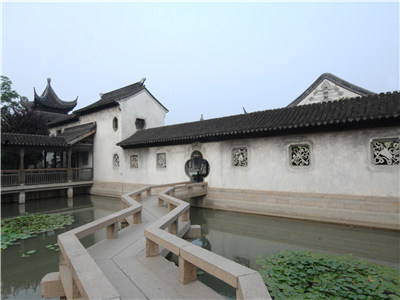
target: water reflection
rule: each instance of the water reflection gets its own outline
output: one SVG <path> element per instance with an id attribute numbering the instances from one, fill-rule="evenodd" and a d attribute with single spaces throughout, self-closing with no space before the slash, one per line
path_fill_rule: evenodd
<path id="1" fill-rule="evenodd" d="M 74 216 L 75 222 L 66 228 L 39 234 L 38 236 L 24 240 L 18 245 L 9 246 L 6 250 L 1 253 L 1 291 L 2 299 L 41 299 L 40 281 L 45 274 L 58 271 L 59 252 L 46 248 L 47 245 L 56 243 L 58 234 L 100 218 L 118 210 L 120 207 L 120 203 L 119 199 L 100 197 L 85 195 L 79 195 L 72 200 L 67 198 L 58 198 L 26 201 L 25 210 L 20 209 L 18 203 L 2 203 L 2 208 L 1 212 L 2 218 L 17 216 L 25 213 L 25 211 L 31 213 L 66 213 Z M 91 235 L 81 240 L 82 244 L 87 247 L 104 238 L 106 232 L 100 231 L 95 235 Z M 21 257 L 22 253 L 25 253 L 30 250 L 38 251 L 29 257 Z"/>
<path id="2" fill-rule="evenodd" d="M 370 229 L 330 224 L 288 219 L 211 210 L 207 209 L 191 208 L 191 216 L 192 224 L 201 224 L 202 237 L 207 239 L 211 245 L 212 251 L 230 259 L 256 269 L 255 259 L 257 255 L 274 254 L 283 249 L 294 250 L 311 249 L 317 251 L 336 254 L 351 254 L 358 257 L 367 259 L 380 264 L 385 264 L 400 268 L 400 232 L 394 231 Z"/>

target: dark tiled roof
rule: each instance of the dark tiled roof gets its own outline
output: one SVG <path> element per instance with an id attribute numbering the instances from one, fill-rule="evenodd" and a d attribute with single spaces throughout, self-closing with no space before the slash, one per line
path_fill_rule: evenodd
<path id="1" fill-rule="evenodd" d="M 1 141 L 2 147 L 13 146 L 39 146 L 46 147 L 44 146 L 51 147 L 67 147 L 68 145 L 64 137 L 58 137 L 43 135 L 26 134 L 12 133 L 1 133 Z"/>
<path id="2" fill-rule="evenodd" d="M 137 82 L 131 85 L 118 89 L 112 91 L 101 95 L 101 99 L 94 103 L 79 110 L 75 111 L 75 113 L 80 114 L 84 114 L 88 113 L 112 106 L 117 105 L 117 101 L 126 98 L 135 94 L 143 90 L 147 90 L 144 85 L 145 77 L 139 82 Z M 152 95 L 153 97 L 163 108 L 167 110 L 156 98 Z"/>
<path id="3" fill-rule="evenodd" d="M 74 100 L 69 102 L 61 100 L 56 94 L 51 86 L 50 82 L 52 81 L 48 77 L 48 82 L 46 88 L 40 97 L 38 96 L 34 88 L 34 104 L 40 109 L 46 111 L 61 113 L 67 113 L 71 110 L 77 105 L 77 101 L 78 97 Z M 32 106 L 29 102 L 27 105 Z"/>
<path id="4" fill-rule="evenodd" d="M 66 124 L 73 122 L 78 121 L 79 117 L 77 114 L 73 113 L 71 114 L 62 116 L 48 123 L 49 128 L 61 125 Z"/>
<path id="5" fill-rule="evenodd" d="M 83 108 L 77 110 L 73 112 L 73 115 L 67 118 L 61 118 L 49 123 L 49 127 L 53 127 L 69 123 L 78 120 L 79 115 L 83 115 L 114 106 L 118 105 L 118 101 L 133 95 L 143 90 L 145 90 L 154 98 L 157 103 L 167 111 L 169 110 L 163 106 L 146 88 L 144 84 L 145 78 L 144 78 L 139 82 L 137 82 L 131 85 L 118 89 L 112 91 L 101 95 L 101 99 L 95 102 L 90 105 Z"/>
<path id="6" fill-rule="evenodd" d="M 250 113 L 194 122 L 148 129 L 139 131 L 117 144 L 124 148 L 133 148 L 163 145 L 186 144 L 198 141 L 203 142 L 230 139 L 235 139 L 310 132 L 359 128 L 400 124 L 400 92 L 389 93 L 343 100 L 277 109 Z"/>
<path id="7" fill-rule="evenodd" d="M 65 128 L 64 132 L 57 136 L 64 137 L 67 143 L 69 144 L 74 143 L 92 134 L 96 131 L 96 122 L 91 122 L 93 123 L 89 123 L 71 127 L 67 128 Z"/>
<path id="8" fill-rule="evenodd" d="M 327 79 L 337 85 L 360 95 L 361 96 L 371 96 L 377 94 L 375 93 L 370 91 L 362 88 L 346 81 L 330 73 L 323 73 L 312 85 L 297 98 L 287 106 L 290 107 L 295 106 L 298 104 L 310 94 L 323 80 Z"/>

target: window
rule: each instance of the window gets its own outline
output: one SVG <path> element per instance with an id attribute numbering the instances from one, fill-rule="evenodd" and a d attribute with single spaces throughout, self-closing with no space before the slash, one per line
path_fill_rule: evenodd
<path id="1" fill-rule="evenodd" d="M 135 122 L 136 129 L 140 130 L 143 129 L 144 129 L 145 125 L 145 120 L 143 119 L 137 118 Z"/>
<path id="2" fill-rule="evenodd" d="M 399 139 L 393 138 L 394 139 L 376 140 L 372 141 L 372 147 L 373 163 L 376 165 L 399 165 L 400 157 L 399 145 L 400 143 Z"/>
<path id="3" fill-rule="evenodd" d="M 310 146 L 308 145 L 293 145 L 291 146 L 290 147 L 290 155 L 291 165 L 294 166 L 309 166 L 310 164 Z"/>
<path id="4" fill-rule="evenodd" d="M 157 161 L 157 168 L 166 168 L 166 153 L 157 153 L 156 157 Z"/>
<path id="5" fill-rule="evenodd" d="M 85 152 L 80 153 L 82 154 L 82 165 L 83 165 L 87 166 L 89 163 L 89 155 L 87 151 Z"/>
<path id="6" fill-rule="evenodd" d="M 113 157 L 113 166 L 115 167 L 119 167 L 120 163 L 119 160 L 119 156 L 118 154 L 114 154 Z"/>
<path id="7" fill-rule="evenodd" d="M 138 168 L 138 154 L 133 154 L 135 155 L 131 155 L 130 158 L 130 167 L 133 168 Z"/>
<path id="8" fill-rule="evenodd" d="M 248 165 L 248 155 L 247 148 L 245 147 L 240 147 L 238 148 L 233 148 L 232 151 L 233 166 L 244 167 Z"/>
<path id="9" fill-rule="evenodd" d="M 114 116 L 113 123 L 113 127 L 114 131 L 117 131 L 118 127 L 118 119 L 115 117 Z"/>

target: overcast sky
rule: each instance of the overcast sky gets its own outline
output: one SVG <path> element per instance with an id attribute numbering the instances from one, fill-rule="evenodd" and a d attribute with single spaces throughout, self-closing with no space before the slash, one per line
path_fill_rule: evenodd
<path id="1" fill-rule="evenodd" d="M 169 109 L 165 124 L 171 124 L 199 120 L 202 113 L 205 119 L 243 113 L 242 106 L 249 112 L 284 107 L 300 95 L 324 72 L 329 72 L 363 88 L 376 92 L 399 91 L 399 3 L 370 2 L 366 3 L 315 2 L 293 3 L 254 2 L 186 3 L 179 2 L 153 3 L 134 2 L 116 3 L 94 2 L 90 3 L 24 2 L 18 3 L 2 2 L 2 74 L 10 78 L 16 91 L 33 101 L 33 87 L 41 95 L 46 85 L 46 78 L 51 77 L 53 88 L 61 99 L 69 102 L 79 96 L 77 109 L 98 101 L 100 94 L 137 82 L 145 76 L 147 89 Z"/>

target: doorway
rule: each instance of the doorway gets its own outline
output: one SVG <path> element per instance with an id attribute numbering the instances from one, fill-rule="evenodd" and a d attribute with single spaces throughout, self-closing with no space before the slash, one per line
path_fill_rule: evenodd
<path id="1" fill-rule="evenodd" d="M 205 177 L 209 175 L 210 168 L 209 164 L 207 160 L 203 159 L 203 156 L 201 152 L 197 150 L 196 149 L 193 153 L 192 151 L 191 157 L 185 164 L 185 172 L 190 179 L 191 182 L 203 182 Z"/>

